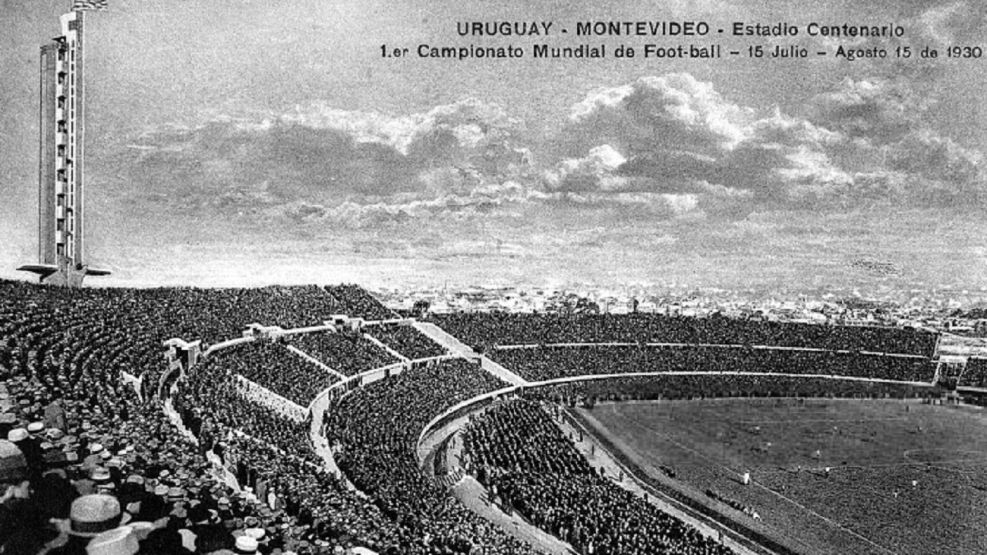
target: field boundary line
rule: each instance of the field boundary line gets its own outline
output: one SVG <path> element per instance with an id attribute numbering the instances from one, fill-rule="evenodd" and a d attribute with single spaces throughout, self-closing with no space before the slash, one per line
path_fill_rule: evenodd
<path id="1" fill-rule="evenodd" d="M 845 532 L 884 552 L 894 555 L 897 553 L 885 547 L 830 518 L 815 511 L 780 493 L 768 487 L 756 480 L 751 480 L 752 484 L 786 501 L 808 513 L 827 522 Z M 733 469 L 712 459 L 700 451 L 684 445 L 659 430 L 640 422 L 635 417 L 626 417 L 631 422 L 637 426 L 659 435 L 682 449 L 691 452 L 711 464 L 735 475 L 739 475 L 739 471 Z"/>

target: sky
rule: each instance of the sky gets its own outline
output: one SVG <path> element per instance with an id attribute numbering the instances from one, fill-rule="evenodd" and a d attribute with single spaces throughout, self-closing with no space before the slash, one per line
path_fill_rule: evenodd
<path id="1" fill-rule="evenodd" d="M 356 282 L 372 287 L 589 284 L 782 289 L 987 289 L 987 179 L 984 168 L 986 60 L 948 59 L 946 46 L 987 44 L 987 7 L 977 0 L 849 2 L 678 0 L 667 2 L 562 2 L 162 0 L 154 3 L 110 0 L 110 10 L 87 14 L 87 253 L 89 264 L 114 271 L 89 283 L 122 286 Z M 58 33 L 58 15 L 69 8 L 67 0 L 0 0 L 0 278 L 29 278 L 13 268 L 35 260 L 37 250 L 38 46 Z M 802 59 L 645 59 L 640 53 L 645 45 L 709 44 L 745 51 L 748 45 L 806 47 L 807 51 L 886 48 L 889 58 L 848 61 L 832 55 Z M 438 46 L 575 45 L 607 45 L 607 59 L 511 60 L 424 59 L 413 55 L 419 43 Z M 729 32 L 711 37 L 576 37 L 556 30 L 594 21 L 703 21 Z M 460 37 L 456 22 L 555 22 L 550 37 Z M 804 28 L 809 22 L 903 26 L 901 39 L 808 37 Z M 797 25 L 803 31 L 795 38 L 730 38 L 732 22 Z M 407 58 L 383 58 L 380 45 L 411 48 Z M 612 50 L 625 43 L 640 51 L 635 59 L 615 59 Z M 896 46 L 911 46 L 912 58 L 894 59 Z M 934 60 L 918 55 L 925 46 L 942 53 Z"/>

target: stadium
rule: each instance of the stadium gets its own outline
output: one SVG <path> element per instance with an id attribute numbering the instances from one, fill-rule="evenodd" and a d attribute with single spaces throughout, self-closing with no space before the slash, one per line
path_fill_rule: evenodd
<path id="1" fill-rule="evenodd" d="M 86 176 L 85 64 L 107 70 L 107 59 L 83 56 L 88 14 L 106 9 L 106 0 L 78 0 L 60 20 L 61 34 L 40 47 L 37 259 L 16 268 L 35 275 L 37 283 L 0 277 L 0 555 L 108 555 L 127 554 L 641 555 L 987 553 L 987 358 L 936 326 L 896 325 L 817 323 L 715 312 L 692 316 L 657 310 L 602 311 L 584 298 L 570 310 L 430 311 L 427 302 L 400 309 L 364 282 L 240 287 L 86 286 L 127 266 L 93 267 L 83 193 L 117 178 L 98 171 Z M 224 121 L 188 128 L 166 122 L 176 143 L 153 145 L 162 136 L 142 130 L 119 142 L 142 179 L 155 162 L 205 182 L 237 165 L 227 159 L 198 159 L 198 148 L 249 158 L 253 168 L 278 160 L 260 188 L 245 192 L 230 184 L 218 198 L 193 180 L 174 197 L 159 192 L 151 202 L 118 202 L 130 220 L 150 220 L 201 202 L 196 218 L 209 221 L 209 210 L 259 201 L 264 209 L 237 213 L 276 244 L 278 217 L 287 217 L 314 237 L 316 225 L 342 237 L 341 224 L 324 218 L 334 208 L 373 216 L 373 243 L 450 205 L 447 230 L 505 204 L 535 202 L 532 212 L 561 212 L 565 219 L 618 193 L 616 218 L 656 218 L 652 210 L 627 207 L 658 201 L 658 216 L 699 222 L 731 202 L 784 202 L 770 194 L 699 180 L 681 194 L 623 191 L 649 181 L 617 170 L 648 172 L 664 163 L 650 151 L 633 161 L 608 144 L 593 144 L 588 158 L 559 158 L 538 190 L 513 181 L 533 176 L 532 152 L 514 141 L 516 121 L 474 99 L 415 118 L 389 119 L 358 112 L 357 140 L 332 127 L 351 116 L 333 109 L 316 123 Z M 772 118 L 753 121 L 754 111 L 725 103 L 711 86 L 683 73 L 592 93 L 570 113 L 568 126 L 586 119 L 615 134 L 631 129 L 635 146 L 670 135 L 680 172 L 710 163 L 704 176 L 743 175 L 753 152 L 756 180 L 794 178 L 813 195 L 825 188 L 811 181 L 814 169 L 850 188 L 825 155 L 808 149 L 850 138 L 862 150 L 868 128 L 855 119 L 852 135 L 785 118 L 776 104 Z M 292 197 L 275 174 L 305 182 L 304 172 L 280 171 L 312 152 L 320 137 L 359 161 L 338 176 L 373 183 L 372 194 L 329 207 Z M 382 183 L 403 171 L 420 172 L 462 194 L 426 200 L 399 188 L 399 205 L 387 205 Z M 952 177 L 967 186 L 966 150 L 925 130 L 912 136 L 943 148 L 924 162 L 947 160 Z M 851 252 L 849 268 L 879 282 L 906 273 L 890 262 Z M 326 133 L 251 150 L 252 133 L 294 133 L 303 128 Z M 169 231 L 150 225 L 152 273 L 164 272 Z M 251 240 L 221 221 L 225 251 Z M 582 234 L 567 223 L 551 249 L 580 250 L 568 242 Z M 194 247 L 170 244 L 190 268 L 204 262 Z M 887 163 L 889 148 L 852 163 L 858 169 Z M 296 42 L 293 36 L 268 36 L 256 29 L 265 47 Z M 759 166 L 778 160 L 802 164 L 772 173 Z M 445 258 L 469 258 L 429 236 Z M 678 242 L 663 235 L 643 242 L 649 250 Z M 214 55 L 214 63 L 230 66 L 251 57 Z M 181 64 L 180 45 L 170 44 L 162 56 Z M 754 235 L 772 227 L 755 218 L 744 226 Z M 688 276 L 716 264 L 696 256 Z M 322 34 L 318 24 L 304 20 L 305 37 Z M 604 218 L 587 218 L 594 239 Z M 293 87 L 286 74 L 275 73 L 276 86 Z M 634 128 L 639 110 L 653 128 Z M 374 170 L 383 158 L 397 174 Z M 605 257 L 606 273 L 625 270 Z M 493 184 L 487 170 L 512 178 Z M 858 172 L 857 179 L 877 179 L 879 172 Z M 861 112 L 824 96 L 855 117 Z M 881 87 L 863 81 L 868 96 Z"/>
<path id="2" fill-rule="evenodd" d="M 81 492 L 109 494 L 117 503 L 69 520 L 71 527 L 116 528 L 124 515 L 132 522 L 159 523 L 140 544 L 149 553 L 189 552 L 183 533 L 195 534 L 195 553 L 247 547 L 262 553 L 325 553 L 360 547 L 379 553 L 790 553 L 979 552 L 984 459 L 983 415 L 937 375 L 937 333 L 912 329 L 775 324 L 637 314 L 565 316 L 473 313 L 418 319 L 399 316 L 355 285 L 231 289 L 72 289 L 7 281 L 2 283 L 2 432 L 23 455 L 4 454 L 4 482 L 33 484 L 22 511 L 5 514 L 6 550 L 37 553 L 60 535 L 48 519 L 67 518 Z M 976 361 L 959 378 L 960 393 L 983 378 Z"/>

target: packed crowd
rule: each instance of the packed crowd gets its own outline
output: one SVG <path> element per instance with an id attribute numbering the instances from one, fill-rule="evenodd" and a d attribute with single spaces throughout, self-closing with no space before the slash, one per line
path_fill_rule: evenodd
<path id="1" fill-rule="evenodd" d="M 278 342 L 261 340 L 234 346 L 215 353 L 210 359 L 211 364 L 219 366 L 232 375 L 238 374 L 303 407 L 307 407 L 318 394 L 340 378 L 295 353 L 291 352 Z"/>
<path id="2" fill-rule="evenodd" d="M 271 553 L 285 547 L 281 516 L 266 513 L 261 505 L 215 479 L 206 457 L 170 423 L 158 405 L 142 402 L 134 389 L 120 382 L 120 370 L 140 372 L 126 352 L 150 348 L 140 343 L 163 332 L 146 327 L 129 327 L 136 322 L 155 322 L 153 318 L 138 320 L 114 303 L 127 295 L 96 291 L 76 292 L 0 281 L 0 553 L 51 553 L 55 554 L 102 553 L 207 553 L 223 549 Z"/>
<path id="3" fill-rule="evenodd" d="M 64 431 L 56 422 L 33 421 L 24 428 L 19 417 L 5 436 L 11 441 L 0 440 L 0 486 L 4 491 L 0 514 L 0 552 L 24 554 L 40 553 L 63 554 L 101 554 L 130 553 L 165 554 L 204 553 L 235 549 L 250 553 L 287 551 L 292 541 L 290 531 L 281 526 L 290 522 L 283 514 L 276 514 L 262 504 L 216 479 L 208 461 L 164 419 L 162 412 L 152 407 L 134 407 L 128 419 L 105 422 L 97 416 L 82 414 L 83 420 L 67 417 Z M 130 403 L 121 397 L 116 402 Z"/>
<path id="4" fill-rule="evenodd" d="M 358 489 L 368 493 L 385 514 L 420 537 L 429 538 L 430 545 L 424 552 L 453 553 L 530 553 L 529 548 L 460 504 L 445 490 L 426 477 L 418 466 L 417 445 L 418 436 L 431 419 L 456 403 L 499 388 L 504 385 L 476 366 L 461 360 L 453 360 L 411 369 L 389 379 L 368 385 L 343 398 L 331 415 L 327 427 L 327 438 L 341 446 L 336 458 L 340 467 Z"/>
<path id="5" fill-rule="evenodd" d="M 367 320 L 386 320 L 395 319 L 400 317 L 385 306 L 359 286 L 347 284 L 335 286 L 326 286 L 325 289 L 336 302 L 335 313 L 345 314 L 352 317 L 358 317 Z"/>
<path id="6" fill-rule="evenodd" d="M 265 442 L 278 449 L 317 464 L 319 460 L 312 448 L 310 433 L 310 423 L 306 421 L 299 422 L 285 417 L 283 411 L 277 411 L 248 400 L 243 391 L 244 387 L 225 366 L 212 357 L 197 365 L 182 384 L 173 400 L 173 406 L 190 432 L 197 437 L 203 452 L 212 450 L 229 437 L 232 430 Z"/>
<path id="7" fill-rule="evenodd" d="M 590 314 L 569 316 L 538 314 L 480 313 L 454 313 L 434 316 L 435 322 L 447 332 L 470 345 L 481 348 L 499 345 L 578 343 L 666 343 L 796 347 L 838 350 L 910 354 L 932 357 L 939 336 L 928 331 L 905 328 L 819 325 L 802 323 L 750 321 L 723 317 L 700 318 L 651 314 L 603 315 Z"/>
<path id="8" fill-rule="evenodd" d="M 298 348 L 333 369 L 347 376 L 352 376 L 365 371 L 399 362 L 399 360 L 360 334 L 342 333 L 317 332 L 294 335 L 288 338 L 288 343 Z"/>
<path id="9" fill-rule="evenodd" d="M 236 477 L 238 482 L 290 518 L 295 538 L 304 549 L 324 543 L 345 545 L 357 542 L 383 552 L 406 552 L 402 546 L 413 543 L 415 539 L 384 516 L 376 506 L 347 489 L 339 477 L 327 472 L 312 447 L 309 422 L 295 422 L 274 411 L 258 406 L 243 397 L 237 382 L 228 370 L 207 360 L 190 374 L 174 401 L 175 407 L 190 430 L 199 440 L 200 450 L 215 452 Z"/>
<path id="10" fill-rule="evenodd" d="M 405 357 L 412 360 L 439 356 L 447 354 L 445 349 L 411 326 L 396 325 L 398 326 L 375 327 L 368 330 L 369 334 Z"/>
<path id="11" fill-rule="evenodd" d="M 169 320 L 157 326 L 171 333 L 170 337 L 179 337 L 190 341 L 200 339 L 207 345 L 236 337 L 251 323 L 280 326 L 287 329 L 321 323 L 333 313 L 339 302 L 318 286 L 270 286 L 261 288 L 200 289 L 196 288 L 161 288 L 144 290 L 115 288 L 86 290 L 85 296 L 103 296 L 114 302 L 122 310 L 145 316 L 165 317 Z"/>
<path id="12" fill-rule="evenodd" d="M 831 375 L 910 381 L 932 381 L 935 367 L 928 360 L 915 358 L 816 351 L 694 346 L 674 347 L 608 347 L 586 346 L 582 347 L 543 347 L 489 351 L 490 357 L 530 381 L 538 381 L 571 376 L 633 372 L 754 372 Z"/>
<path id="13" fill-rule="evenodd" d="M 802 397 L 825 398 L 939 398 L 941 391 L 938 387 L 900 383 L 855 381 L 763 375 L 737 375 L 726 378 L 716 375 L 685 375 L 668 374 L 653 376 L 614 377 L 597 380 L 567 383 L 534 389 L 527 393 L 528 397 L 570 404 L 581 402 L 669 399 L 694 399 L 740 397 Z"/>
<path id="14" fill-rule="evenodd" d="M 970 357 L 967 361 L 964 369 L 958 384 L 960 386 L 975 387 L 982 388 L 987 387 L 987 358 Z"/>
<path id="15" fill-rule="evenodd" d="M 277 343 L 260 341 L 219 351 L 188 373 L 173 401 L 181 421 L 158 400 L 141 397 L 120 379 L 125 371 L 151 392 L 165 368 L 162 341 L 174 337 L 211 343 L 235 337 L 251 322 L 292 327 L 314 325 L 339 312 L 374 319 L 394 316 L 360 288 L 276 287 L 257 289 L 66 289 L 0 281 L 0 441 L 0 481 L 0 553 L 83 553 L 90 546 L 98 553 L 252 553 L 335 553 L 362 545 L 384 553 L 526 553 L 528 549 L 464 508 L 422 475 L 417 466 L 415 440 L 428 420 L 459 401 L 504 385 L 462 360 L 416 369 L 352 392 L 330 411 L 328 431 L 340 450 L 341 468 L 370 498 L 349 491 L 341 477 L 328 472 L 311 445 L 308 422 L 296 422 L 248 400 L 236 375 L 241 375 L 303 406 L 333 381 L 332 375 Z M 398 348 L 423 349 L 415 339 L 393 339 Z M 743 394 L 747 378 L 729 380 L 734 393 Z M 634 384 L 636 394 L 670 390 Z M 715 390 L 713 378 L 688 391 Z M 824 392 L 846 386 L 830 382 L 816 386 Z M 362 350 L 338 356 L 363 358 Z M 566 394 L 590 394 L 573 386 Z"/>
<path id="16" fill-rule="evenodd" d="M 519 399 L 495 405 L 471 422 L 464 436 L 464 448 L 469 468 L 502 505 L 517 511 L 536 526 L 569 543 L 580 553 L 602 555 L 616 554 L 645 555 L 657 553 L 680 554 L 727 554 L 729 549 L 598 474 L 578 452 L 538 403 Z"/>
<path id="17" fill-rule="evenodd" d="M 38 304 L 13 307 L 39 295 L 42 288 L 21 282 L 1 281 L 0 300 L 8 315 L 0 324 L 0 338 L 11 343 L 11 349 L 17 349 L 36 341 L 41 343 L 43 354 L 46 342 L 53 342 L 61 333 L 72 333 L 85 338 L 98 334 L 101 339 L 127 348 L 116 348 L 110 362 L 118 369 L 138 376 L 148 371 L 148 383 L 155 381 L 166 366 L 161 356 L 161 342 L 176 337 L 189 341 L 202 340 L 203 347 L 240 336 L 250 322 L 293 328 L 320 324 L 333 314 L 350 310 L 377 313 L 390 312 L 362 290 L 354 286 L 343 286 L 326 289 L 316 286 L 275 286 L 247 289 L 154 288 L 145 290 L 117 288 L 74 290 L 45 288 L 44 299 L 72 306 L 73 310 L 65 308 L 55 309 L 53 318 Z M 55 344 L 56 356 L 63 350 L 76 352 L 87 347 L 84 340 Z M 110 313 L 95 319 L 85 308 L 87 304 L 97 311 L 111 308 Z M 32 308 L 45 311 L 45 318 L 34 318 Z M 77 333 L 83 323 L 87 328 Z"/>
<path id="18" fill-rule="evenodd" d="M 232 468 L 238 482 L 257 494 L 266 494 L 272 506 L 290 517 L 290 530 L 300 552 L 331 553 L 341 552 L 335 547 L 366 546 L 381 554 L 429 553 L 422 549 L 423 540 L 388 518 L 370 501 L 347 489 L 341 479 L 303 457 L 277 449 L 267 443 L 236 435 L 224 445 L 223 456 L 224 463 Z"/>
<path id="19" fill-rule="evenodd" d="M 385 517 L 375 505 L 345 489 L 313 453 L 306 423 L 295 423 L 241 397 L 238 382 L 219 356 L 205 361 L 179 385 L 178 411 L 199 440 L 192 440 L 172 422 L 160 400 L 138 397 L 137 389 L 121 381 L 122 371 L 151 383 L 166 369 L 161 341 L 175 336 L 224 339 L 236 334 L 258 314 L 249 306 L 240 306 L 236 324 L 223 321 L 203 306 L 226 306 L 231 290 L 215 290 L 215 300 L 201 292 L 208 303 L 183 305 L 182 299 L 199 297 L 200 290 L 74 290 L 0 281 L 0 553 L 97 553 L 348 553 L 356 546 L 370 546 L 386 553 L 424 553 L 425 540 Z M 218 456 L 240 481 L 237 485 L 209 458 Z M 279 298 L 259 305 L 289 302 L 278 287 L 264 289 Z"/>

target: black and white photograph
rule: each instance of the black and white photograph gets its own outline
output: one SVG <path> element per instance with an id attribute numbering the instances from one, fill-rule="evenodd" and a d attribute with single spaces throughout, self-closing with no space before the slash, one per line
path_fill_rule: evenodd
<path id="1" fill-rule="evenodd" d="M 987 553 L 987 4 L 978 0 L 644 0 L 523 2 L 519 0 L 0 0 L 0 555 L 899 555 Z"/>

